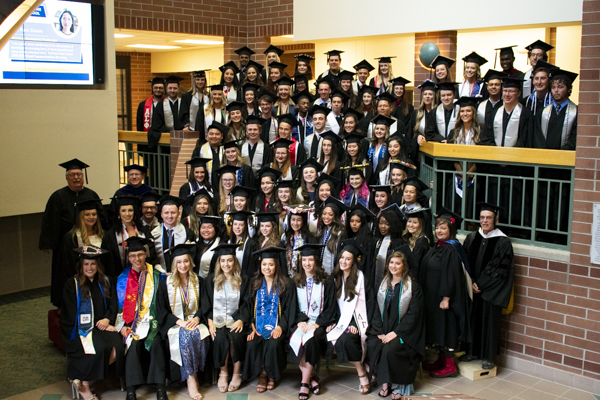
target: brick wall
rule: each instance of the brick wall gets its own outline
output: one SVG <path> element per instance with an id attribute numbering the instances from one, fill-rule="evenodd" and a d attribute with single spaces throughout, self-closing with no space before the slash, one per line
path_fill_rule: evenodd
<path id="1" fill-rule="evenodd" d="M 457 43 L 457 31 L 442 31 L 436 32 L 415 33 L 415 51 L 414 55 L 415 59 L 414 70 L 414 83 L 415 87 L 421 84 L 426 79 L 430 79 L 430 72 L 422 67 L 419 58 L 420 49 L 423 44 L 430 41 L 436 44 L 439 48 L 441 55 L 448 57 L 452 59 L 456 59 Z M 420 103 L 420 90 L 415 90 L 413 100 L 416 108 Z M 450 70 L 453 78 L 456 79 L 456 69 L 454 64 Z"/>
<path id="2" fill-rule="evenodd" d="M 131 103 L 132 129 L 136 131 L 136 115 L 138 104 L 151 96 L 151 85 L 146 81 L 152 79 L 151 68 L 151 53 L 125 52 L 117 52 L 117 56 L 130 56 L 131 76 Z"/>

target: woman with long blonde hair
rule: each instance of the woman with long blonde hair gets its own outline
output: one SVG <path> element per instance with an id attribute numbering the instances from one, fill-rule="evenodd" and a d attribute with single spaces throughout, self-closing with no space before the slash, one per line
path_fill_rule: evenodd
<path id="1" fill-rule="evenodd" d="M 378 74 L 370 80 L 369 85 L 370 86 L 378 88 L 377 94 L 379 95 L 385 92 L 390 92 L 391 84 L 390 82 L 395 78 L 392 71 L 391 59 L 397 57 L 393 56 L 375 58 L 379 60 L 378 70 Z"/>
<path id="2" fill-rule="evenodd" d="M 206 104 L 204 109 L 205 115 L 205 131 L 208 131 L 208 127 L 215 121 L 223 124 L 227 124 L 228 119 L 228 115 L 226 109 L 227 104 L 224 98 L 223 85 L 210 85 L 210 92 L 208 104 Z"/>

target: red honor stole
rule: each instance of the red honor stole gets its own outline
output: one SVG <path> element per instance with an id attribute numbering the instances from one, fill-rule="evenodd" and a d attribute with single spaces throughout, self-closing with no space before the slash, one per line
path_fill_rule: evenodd
<path id="1" fill-rule="evenodd" d="M 153 102 L 153 96 L 149 97 L 151 98 L 146 99 L 144 106 L 143 121 L 144 131 L 148 133 L 151 123 L 152 114 Z"/>
<path id="2" fill-rule="evenodd" d="M 292 165 L 295 165 L 296 163 L 296 147 L 297 141 L 295 138 L 291 137 L 290 139 L 293 143 L 290 146 L 290 161 Z"/>
<path id="3" fill-rule="evenodd" d="M 140 272 L 137 272 L 131 267 L 127 282 L 125 299 L 123 305 L 123 311 L 122 316 L 125 323 L 130 324 L 134 320 L 136 311 L 136 306 L 138 298 L 139 288 L 139 282 Z"/>

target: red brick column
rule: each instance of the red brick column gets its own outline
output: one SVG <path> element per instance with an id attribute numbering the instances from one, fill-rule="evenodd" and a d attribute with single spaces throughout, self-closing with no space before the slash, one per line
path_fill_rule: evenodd
<path id="1" fill-rule="evenodd" d="M 441 55 L 454 59 L 456 59 L 457 43 L 457 31 L 441 31 L 437 32 L 415 33 L 415 51 L 414 55 L 415 59 L 414 70 L 414 83 L 415 87 L 421 84 L 425 79 L 429 79 L 430 75 L 430 72 L 422 67 L 419 58 L 420 49 L 423 44 L 430 41 L 434 43 L 439 47 Z M 420 103 L 420 90 L 415 89 L 414 96 L 414 104 L 416 108 Z M 451 74 L 455 79 L 456 70 L 454 65 L 451 69 Z"/>

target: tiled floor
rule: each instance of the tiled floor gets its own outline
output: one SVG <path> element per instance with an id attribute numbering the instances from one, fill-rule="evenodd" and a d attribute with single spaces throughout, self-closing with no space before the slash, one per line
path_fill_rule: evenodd
<path id="1" fill-rule="evenodd" d="M 503 368 L 499 369 L 496 377 L 473 382 L 464 377 L 439 379 L 431 378 L 424 373 L 422 379 L 417 376 L 414 389 L 420 394 L 466 394 L 480 399 L 491 400 L 554 400 L 558 399 L 579 400 L 600 400 L 593 394 Z M 342 366 L 338 366 L 328 371 L 322 371 L 321 392 L 319 400 L 366 400 L 378 398 L 378 388 L 366 397 L 358 392 L 358 380 L 355 370 Z M 274 390 L 259 395 L 256 391 L 256 381 L 243 385 L 237 393 L 248 394 L 250 398 L 272 399 L 277 400 L 286 399 L 293 400 L 297 398 L 300 374 L 296 367 L 289 366 L 284 377 Z M 5 399 L 8 400 L 61 400 L 60 396 L 49 395 L 63 395 L 62 400 L 70 400 L 71 392 L 70 385 L 63 381 Z M 125 400 L 125 394 L 119 390 L 118 381 L 101 382 L 94 390 L 102 400 Z M 168 388 L 169 400 L 190 400 L 185 384 L 173 384 Z M 205 400 L 226 400 L 227 394 L 219 393 L 216 386 L 201 388 Z M 146 386 L 137 390 L 139 400 L 155 400 L 154 388 Z M 316 396 L 312 395 L 311 399 L 315 400 Z M 231 395 L 229 400 L 233 400 Z"/>

